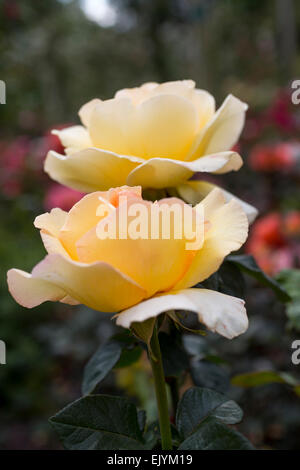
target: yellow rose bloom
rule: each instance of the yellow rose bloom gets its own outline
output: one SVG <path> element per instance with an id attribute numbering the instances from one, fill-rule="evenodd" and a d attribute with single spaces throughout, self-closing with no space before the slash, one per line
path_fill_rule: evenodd
<path id="1" fill-rule="evenodd" d="M 205 289 L 191 287 L 206 279 L 219 268 L 225 256 L 241 247 L 247 237 L 248 227 L 247 218 L 240 204 L 234 200 L 227 202 L 219 189 L 214 189 L 203 201 L 193 208 L 176 198 L 164 199 L 154 203 L 141 199 L 141 187 L 129 187 L 113 188 L 106 192 L 96 192 L 86 195 L 67 212 L 57 208 L 36 218 L 34 224 L 38 228 L 48 255 L 29 273 L 13 268 L 8 273 L 9 290 L 17 302 L 26 307 L 31 308 L 49 300 L 75 305 L 80 303 L 97 310 L 107 312 L 119 312 L 116 323 L 129 328 L 132 322 L 141 322 L 171 309 L 186 310 L 196 312 L 200 321 L 210 329 L 230 339 L 247 330 L 248 322 L 243 300 Z M 204 215 L 205 227 L 200 245 L 194 249 L 186 249 L 187 238 L 183 237 L 136 239 L 128 237 L 99 238 L 99 230 L 115 216 L 123 218 L 137 202 L 147 213 L 155 206 L 166 207 L 174 202 L 191 212 L 193 216 L 201 209 Z"/>
<path id="2" fill-rule="evenodd" d="M 159 188 L 174 187 L 185 182 L 196 172 L 224 173 L 233 170 L 238 170 L 242 164 L 242 158 L 231 149 L 238 139 L 244 125 L 247 105 L 232 95 L 227 97 L 220 108 L 216 112 L 214 97 L 206 91 L 195 88 L 195 84 L 191 79 L 160 84 L 147 83 L 137 88 L 119 90 L 113 99 L 106 100 L 94 99 L 86 104 L 80 109 L 79 114 L 82 124 L 55 131 L 65 148 L 65 156 L 50 150 L 45 161 L 45 170 L 51 178 L 65 185 L 84 192 L 103 190 L 126 184 L 131 186 L 140 185 L 144 188 Z"/>

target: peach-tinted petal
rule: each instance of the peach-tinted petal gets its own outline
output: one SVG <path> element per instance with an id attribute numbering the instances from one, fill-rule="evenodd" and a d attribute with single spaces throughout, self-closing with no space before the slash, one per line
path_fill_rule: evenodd
<path id="1" fill-rule="evenodd" d="M 188 268 L 194 255 L 193 250 L 186 250 L 186 238 L 177 239 L 173 237 L 174 232 L 171 217 L 170 239 L 162 239 L 161 235 L 162 223 L 158 227 L 158 233 L 159 239 L 150 238 L 150 216 L 151 202 L 133 199 L 117 208 L 115 212 L 100 222 L 100 227 L 94 227 L 77 241 L 76 245 L 79 260 L 86 263 L 91 263 L 97 261 L 103 261 L 110 264 L 133 279 L 147 291 L 147 297 L 159 291 L 169 290 L 183 275 Z M 126 216 L 136 203 L 146 215 L 148 227 L 147 234 L 148 238 L 133 239 L 129 233 L 132 221 L 139 217 L 139 213 L 133 216 Z M 108 226 L 109 219 L 115 219 L 117 224 L 116 238 L 108 237 L 101 240 L 98 235 L 102 225 Z M 118 235 L 118 222 L 124 216 L 128 222 L 128 229 L 125 234 L 126 238 L 122 239 Z M 171 199 L 159 201 L 159 206 L 166 215 Z M 184 202 L 175 200 L 182 207 Z M 143 224 L 142 229 L 146 229 Z"/>
<path id="2" fill-rule="evenodd" d="M 215 185 L 204 181 L 188 181 L 185 183 L 180 185 L 176 188 L 180 196 L 188 203 L 194 205 L 198 204 L 204 198 L 214 189 L 219 187 Z M 231 199 L 235 199 L 242 207 L 248 218 L 249 223 L 253 222 L 257 216 L 258 212 L 256 208 L 244 201 L 236 197 L 236 196 L 221 188 L 219 188 L 222 192 L 224 196 L 226 201 L 230 201 Z"/>
<path id="3" fill-rule="evenodd" d="M 33 278 L 49 282 L 55 286 L 73 299 L 93 309 L 106 312 L 116 312 L 140 302 L 146 295 L 145 291 L 135 282 L 127 276 L 106 263 L 100 262 L 89 264 L 79 263 L 64 257 L 58 254 L 52 254 L 47 256 L 33 269 L 32 274 Z"/>
<path id="4" fill-rule="evenodd" d="M 66 304 L 74 306 L 74 305 L 78 305 L 81 303 L 79 302 L 68 295 L 65 296 L 65 297 L 60 300 L 60 302 Z"/>
<path id="5" fill-rule="evenodd" d="M 202 248 L 198 251 L 185 275 L 174 288 L 178 289 L 182 289 L 193 286 L 209 277 L 212 274 L 217 271 L 226 256 L 231 252 L 239 249 L 246 239 L 248 232 L 248 222 L 247 217 L 240 204 L 235 200 L 225 203 L 224 197 L 221 190 L 215 188 L 198 206 L 202 206 L 204 210 L 204 217 L 209 223 L 209 228 L 205 235 L 205 239 Z"/>
<path id="6" fill-rule="evenodd" d="M 59 208 L 54 208 L 49 212 L 40 215 L 35 218 L 34 225 L 37 228 L 41 229 L 50 234 L 57 237 L 59 236 L 59 231 L 64 224 L 68 213 Z"/>
<path id="7" fill-rule="evenodd" d="M 48 300 L 55 301 L 61 300 L 66 296 L 66 292 L 60 287 L 51 283 L 46 280 L 35 278 L 29 273 L 16 269 L 10 269 L 7 274 L 7 279 L 9 290 L 14 299 L 21 305 L 28 308 L 32 308 Z"/>
<path id="8" fill-rule="evenodd" d="M 59 237 L 65 248 L 70 254 L 73 259 L 77 259 L 77 253 L 75 243 L 80 238 L 93 227 L 95 227 L 100 220 L 112 210 L 114 210 L 108 202 L 106 203 L 102 196 L 103 196 L 103 192 L 95 192 L 85 196 L 72 207 L 67 216 L 64 223 L 59 232 Z M 101 214 L 99 210 L 99 206 L 104 206 Z"/>
<path id="9" fill-rule="evenodd" d="M 175 291 L 146 300 L 137 305 L 126 310 L 117 315 L 117 324 L 128 329 L 133 322 L 142 322 L 150 318 L 155 317 L 164 312 L 175 309 L 194 312 L 198 315 L 199 321 L 205 325 L 210 330 L 218 333 L 226 338 L 231 339 L 245 332 L 248 327 L 248 320 L 243 300 L 217 292 L 205 289 L 194 288 L 179 291 Z"/>
<path id="10" fill-rule="evenodd" d="M 188 162 L 163 158 L 153 158 L 141 164 L 132 170 L 127 179 L 127 184 L 132 185 L 140 185 L 144 187 L 163 188 L 176 186 L 187 180 L 196 172 L 224 173 L 232 170 L 236 171 L 242 166 L 242 159 L 236 152 L 228 151 L 202 157 L 197 160 Z"/>
<path id="11" fill-rule="evenodd" d="M 93 148 L 89 148 L 69 155 L 61 155 L 53 151 L 49 152 L 46 159 L 44 168 L 51 178 L 60 183 L 83 192 L 90 192 L 100 190 L 106 190 L 110 188 L 125 185 L 128 174 L 144 160 L 134 157 L 119 155 L 111 152 Z"/>
<path id="12" fill-rule="evenodd" d="M 59 238 L 60 229 L 61 229 L 65 222 L 67 217 L 67 213 L 59 208 L 54 208 L 48 213 L 41 214 L 41 215 L 36 217 L 34 224 L 35 227 L 41 229 L 40 233 L 44 246 L 48 253 L 59 253 L 65 256 L 69 257 L 68 253 L 63 246 Z"/>
<path id="13" fill-rule="evenodd" d="M 49 254 L 54 253 L 58 253 L 69 258 L 70 256 L 69 252 L 66 250 L 61 241 L 57 238 L 41 230 L 40 234 L 45 248 L 46 250 Z"/>
<path id="14" fill-rule="evenodd" d="M 232 95 L 228 95 L 222 105 L 218 110 L 213 117 L 201 131 L 194 144 L 190 152 L 189 161 L 204 155 L 215 153 L 231 149 L 238 139 L 243 128 L 245 120 L 245 114 L 247 109 L 247 105 Z"/>

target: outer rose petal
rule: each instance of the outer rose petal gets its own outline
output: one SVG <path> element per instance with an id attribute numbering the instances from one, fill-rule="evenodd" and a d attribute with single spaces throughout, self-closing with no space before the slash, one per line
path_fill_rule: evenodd
<path id="1" fill-rule="evenodd" d="M 217 271 L 223 260 L 229 253 L 240 248 L 247 238 L 248 230 L 248 224 L 247 217 L 239 203 L 233 200 L 225 204 L 224 197 L 220 189 L 214 189 L 199 205 L 204 206 L 204 219 L 209 221 L 210 226 L 205 236 L 205 240 L 203 245 L 194 258 L 187 272 L 173 289 L 182 289 L 193 286 L 209 277 L 212 274 Z"/>
<path id="2" fill-rule="evenodd" d="M 209 330 L 216 332 L 225 337 L 231 339 L 245 332 L 248 327 L 248 320 L 243 300 L 217 292 L 205 289 L 194 288 L 179 291 L 175 291 L 146 300 L 137 305 L 126 310 L 117 315 L 117 324 L 127 328 L 134 322 L 142 322 L 150 318 L 158 316 L 161 313 L 173 309 L 177 309 L 191 311 L 198 314 L 199 321 L 206 325 Z"/>
<path id="3" fill-rule="evenodd" d="M 85 196 L 73 206 L 67 215 L 64 224 L 61 228 L 58 236 L 66 249 L 74 260 L 78 259 L 75 243 L 84 234 L 97 225 L 101 218 L 97 213 L 100 205 L 104 204 L 107 215 L 111 210 L 109 203 L 105 204 L 105 199 L 102 204 L 100 198 L 104 194 L 101 192 L 95 192 Z M 104 211 L 102 217 L 105 215 Z"/>
<path id="4" fill-rule="evenodd" d="M 158 86 L 158 83 L 154 82 L 148 82 L 141 85 L 143 86 L 131 88 L 127 88 L 119 90 L 115 93 L 115 98 L 130 98 L 133 104 L 136 105 L 138 104 L 148 97 L 148 92 L 154 89 Z"/>
<path id="5" fill-rule="evenodd" d="M 203 199 L 214 189 L 216 188 L 221 190 L 227 202 L 233 199 L 237 201 L 242 207 L 248 218 L 249 223 L 253 222 L 257 216 L 258 212 L 256 208 L 235 196 L 222 188 L 218 188 L 219 187 L 215 185 L 204 181 L 188 181 L 185 183 L 180 185 L 176 188 L 180 196 L 188 203 L 195 205 L 199 203 Z"/>
<path id="6" fill-rule="evenodd" d="M 139 302 L 145 297 L 145 292 L 139 285 L 123 274 L 106 263 L 99 262 L 88 265 L 70 260 L 58 254 L 52 254 L 45 257 L 33 270 L 31 275 L 18 270 L 9 270 L 8 276 L 9 289 L 14 298 L 22 305 L 31 308 L 47 300 L 62 300 L 70 302 L 70 297 L 78 302 L 96 310 L 107 312 L 113 312 L 122 310 Z"/>
<path id="7" fill-rule="evenodd" d="M 61 155 L 51 150 L 47 155 L 44 168 L 46 173 L 55 181 L 83 192 L 91 192 L 99 190 L 107 190 L 112 187 L 117 187 L 126 184 L 127 175 L 136 167 L 145 160 L 139 158 L 115 154 L 115 153 L 95 148 L 89 148 L 69 155 Z"/>
<path id="8" fill-rule="evenodd" d="M 7 274 L 8 287 L 11 294 L 16 301 L 21 305 L 28 308 L 32 308 L 48 300 L 55 301 L 61 300 L 66 296 L 66 292 L 60 287 L 41 279 L 33 278 L 31 274 L 18 269 L 10 269 Z"/>
<path id="9" fill-rule="evenodd" d="M 182 96 L 187 98 L 191 98 L 194 91 L 195 86 L 195 82 L 191 80 L 183 80 L 181 81 L 176 81 L 168 82 L 160 84 L 153 82 L 149 82 L 142 85 L 142 86 L 129 89 L 124 89 L 120 90 L 115 94 L 115 98 L 126 97 L 130 98 L 135 106 L 148 99 L 153 96 L 160 94 L 174 94 Z"/>
<path id="10" fill-rule="evenodd" d="M 94 108 L 91 113 L 89 125 L 89 131 L 92 142 L 94 146 L 100 149 L 106 150 L 125 155 L 132 155 L 131 148 L 131 132 L 133 116 L 135 109 L 130 99 L 126 98 L 119 98 L 100 102 Z"/>
<path id="11" fill-rule="evenodd" d="M 69 252 L 65 249 L 63 245 L 59 239 L 51 235 L 50 235 L 42 230 L 40 233 L 44 246 L 46 250 L 49 254 L 54 253 L 58 253 L 65 257 L 70 258 L 70 256 Z"/>
<path id="12" fill-rule="evenodd" d="M 35 227 L 41 229 L 40 233 L 44 246 L 48 253 L 59 253 L 64 256 L 69 257 L 69 253 L 65 249 L 59 239 L 60 230 L 64 224 L 66 220 L 68 213 L 58 208 L 54 208 L 48 213 L 41 214 L 41 215 L 36 217 L 34 224 Z"/>
<path id="13" fill-rule="evenodd" d="M 85 127 L 89 127 L 92 113 L 95 107 L 102 102 L 102 100 L 95 98 L 97 99 L 93 99 L 85 104 L 80 108 L 78 113 L 81 120 L 81 121 Z"/>
<path id="14" fill-rule="evenodd" d="M 57 237 L 59 236 L 59 232 L 61 228 L 64 224 L 66 220 L 68 213 L 59 208 L 54 208 L 49 212 L 40 215 L 36 217 L 34 222 L 34 226 L 52 235 Z"/>
<path id="15" fill-rule="evenodd" d="M 196 172 L 224 173 L 233 170 L 237 171 L 242 165 L 242 158 L 235 152 L 230 151 L 217 153 L 213 155 L 207 155 L 194 161 L 188 162 L 163 158 L 153 158 L 141 164 L 131 171 L 127 178 L 127 185 L 140 185 L 144 187 L 160 188 L 169 187 L 173 187 L 187 180 Z"/>
<path id="16" fill-rule="evenodd" d="M 247 105 L 232 95 L 228 95 L 222 105 L 215 114 L 211 120 L 201 131 L 195 142 L 194 146 L 191 150 L 189 160 L 191 160 L 207 154 L 215 153 L 230 149 L 236 143 L 243 128 L 245 120 L 245 113 L 248 107 Z"/>
<path id="17" fill-rule="evenodd" d="M 192 97 L 193 102 L 197 109 L 199 116 L 199 122 L 200 130 L 205 125 L 206 125 L 208 121 L 212 118 L 215 112 L 215 99 L 211 94 L 204 90 L 196 89 Z"/>
<path id="18" fill-rule="evenodd" d="M 92 143 L 88 132 L 83 126 L 77 125 L 66 128 L 62 130 L 53 130 L 51 134 L 57 135 L 65 149 L 66 154 L 70 154 L 75 152 L 92 146 Z"/>

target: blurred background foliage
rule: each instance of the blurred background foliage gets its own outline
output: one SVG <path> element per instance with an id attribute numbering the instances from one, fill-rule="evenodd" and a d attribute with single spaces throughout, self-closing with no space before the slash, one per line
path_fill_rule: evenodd
<path id="1" fill-rule="evenodd" d="M 46 420 L 50 415 L 80 395 L 82 369 L 89 357 L 116 329 L 109 316 L 80 307 L 76 308 L 48 303 L 31 311 L 19 307 L 8 294 L 5 276 L 10 266 L 29 270 L 45 255 L 38 233 L 32 225 L 35 216 L 57 205 L 67 210 L 82 195 L 52 183 L 42 170 L 44 157 L 50 148 L 60 151 L 60 144 L 50 132 L 51 128 L 78 122 L 76 113 L 81 105 L 94 97 L 109 98 L 120 88 L 135 86 L 147 81 L 163 81 L 190 78 L 195 80 L 198 88 L 207 89 L 216 97 L 218 106 L 229 92 L 250 104 L 245 130 L 237 147 L 246 162 L 241 172 L 211 179 L 259 208 L 260 215 L 245 250 L 253 254 L 260 266 L 284 285 L 293 299 L 286 310 L 270 290 L 247 280 L 247 288 L 239 293 L 246 298 L 251 325 L 247 333 L 232 342 L 210 334 L 204 338 L 188 337 L 184 343 L 191 360 L 188 374 L 181 378 L 181 392 L 192 382 L 226 392 L 241 404 L 246 416 L 239 428 L 259 448 L 300 449 L 300 428 L 299 367 L 291 363 L 291 343 L 300 336 L 299 260 L 300 212 L 299 184 L 300 158 L 300 107 L 291 103 L 291 82 L 300 77 L 300 3 L 292 0 L 52 0 L 46 2 L 0 0 L 0 77 L 7 85 L 7 105 L 1 105 L 0 152 L 0 260 L 1 280 L 0 337 L 7 344 L 7 365 L 0 365 L 0 447 L 4 449 L 45 449 L 61 447 Z M 129 394 L 155 418 L 155 409 L 146 362 L 142 356 L 131 368 L 123 367 L 108 375 L 100 387 L 106 393 Z M 266 376 L 235 376 L 256 371 L 274 371 Z M 173 365 L 171 375 L 178 377 L 182 371 Z M 241 285 L 240 279 L 232 278 L 232 285 Z"/>

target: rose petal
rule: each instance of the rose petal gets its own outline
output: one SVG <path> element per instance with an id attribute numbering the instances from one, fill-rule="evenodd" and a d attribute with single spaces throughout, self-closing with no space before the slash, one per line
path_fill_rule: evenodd
<path id="1" fill-rule="evenodd" d="M 32 308 L 48 300 L 55 301 L 61 300 L 66 296 L 66 292 L 60 287 L 44 280 L 32 277 L 32 275 L 19 269 L 10 269 L 7 274 L 8 288 L 13 298 L 21 305 L 28 308 Z"/>
<path id="2" fill-rule="evenodd" d="M 198 204 L 201 200 L 207 196 L 213 189 L 217 188 L 221 190 L 227 202 L 233 199 L 237 201 L 242 207 L 248 218 L 249 225 L 254 221 L 258 214 L 258 210 L 256 208 L 227 191 L 213 184 L 209 183 L 205 181 L 198 181 L 188 181 L 185 183 L 180 185 L 176 188 L 180 196 L 188 203 L 194 205 Z"/>
<path id="3" fill-rule="evenodd" d="M 108 201 L 106 202 L 103 198 L 103 193 L 99 191 L 85 196 L 73 206 L 67 215 L 64 223 L 59 232 L 58 236 L 61 241 L 74 260 L 78 260 L 77 253 L 75 244 L 81 237 L 93 227 L 95 227 L 99 221 L 114 209 Z M 102 213 L 99 211 L 100 205 L 104 209 Z"/>
<path id="4" fill-rule="evenodd" d="M 94 108 L 91 114 L 89 126 L 89 131 L 93 146 L 103 150 L 106 150 L 120 154 L 127 155 L 133 155 L 131 146 L 132 140 L 131 135 L 135 109 L 130 99 L 126 98 L 119 98 L 99 102 Z"/>
<path id="5" fill-rule="evenodd" d="M 50 234 L 57 237 L 59 236 L 59 232 L 61 228 L 64 224 L 68 213 L 59 208 L 54 208 L 49 212 L 40 215 L 35 218 L 34 225 L 37 228 L 41 229 Z"/>
<path id="6" fill-rule="evenodd" d="M 117 317 L 117 324 L 128 329 L 133 322 L 142 322 L 150 318 L 155 317 L 162 313 L 172 309 L 185 310 L 197 313 L 200 322 L 204 324 L 210 330 L 218 333 L 226 338 L 231 339 L 245 332 L 248 327 L 248 320 L 243 300 L 217 292 L 211 290 L 194 288 L 195 289 L 187 289 L 158 296 L 144 301 L 120 313 Z"/>
<path id="7" fill-rule="evenodd" d="M 186 154 L 193 142 L 199 127 L 198 117 L 196 109 L 192 102 L 185 98 L 174 94 L 158 94 L 142 102 L 136 109 L 134 143 L 138 139 L 140 145 L 134 149 L 134 155 L 139 155 L 146 159 L 156 157 L 164 157 L 184 159 Z"/>
<path id="8" fill-rule="evenodd" d="M 52 134 L 57 135 L 61 142 L 64 147 L 66 148 L 65 151 L 68 155 L 78 151 L 92 146 L 92 143 L 88 132 L 83 126 L 77 125 L 78 126 L 73 126 L 66 128 L 62 130 L 52 130 Z"/>
<path id="9" fill-rule="evenodd" d="M 185 275 L 173 289 L 182 289 L 193 286 L 206 279 L 212 274 L 217 271 L 226 256 L 231 252 L 240 248 L 247 238 L 248 230 L 248 222 L 247 217 L 239 203 L 234 200 L 232 200 L 226 204 L 221 190 L 215 189 L 198 205 L 203 207 L 205 220 L 209 221 L 209 228 L 205 234 L 205 239 L 202 248 L 198 251 Z"/>
<path id="10" fill-rule="evenodd" d="M 102 150 L 95 148 L 89 148 L 69 155 L 62 155 L 52 151 L 49 152 L 46 159 L 44 168 L 46 173 L 55 181 L 83 192 L 90 192 L 100 190 L 106 190 L 110 188 L 125 185 L 128 174 L 144 160 L 134 157 L 119 155 L 112 152 Z"/>
<path id="11" fill-rule="evenodd" d="M 17 302 L 29 308 L 36 306 L 47 300 L 62 300 L 67 295 L 78 302 L 96 310 L 107 312 L 114 312 L 122 310 L 141 301 L 146 295 L 145 291 L 136 283 L 125 275 L 106 263 L 99 262 L 88 265 L 68 259 L 58 254 L 49 254 L 33 270 L 31 275 L 19 270 L 13 269 L 8 272 L 8 281 L 10 292 Z"/>
<path id="12" fill-rule="evenodd" d="M 196 172 L 224 173 L 232 170 L 237 171 L 243 163 L 241 157 L 235 152 L 228 151 L 206 156 L 190 162 L 175 160 L 164 158 L 153 158 L 141 164 L 131 171 L 127 178 L 127 185 L 140 185 L 144 187 L 161 188 L 176 186 L 190 178 Z"/>
<path id="13" fill-rule="evenodd" d="M 198 136 L 190 152 L 189 160 L 201 157 L 200 156 L 219 152 L 231 149 L 238 139 L 244 126 L 245 118 L 245 114 L 248 107 L 246 103 L 244 103 L 232 95 L 228 95 L 222 105 L 203 129 Z"/>
<path id="14" fill-rule="evenodd" d="M 174 237 L 173 216 L 170 220 L 170 239 L 162 239 L 162 223 L 157 225 L 157 234 L 159 239 L 151 238 L 151 234 L 150 215 L 151 208 L 153 204 L 147 201 L 132 199 L 127 202 L 126 207 L 124 204 L 119 206 L 114 213 L 107 217 L 99 224 L 98 228 L 94 227 L 83 235 L 76 243 L 78 258 L 81 262 L 90 263 L 101 260 L 110 264 L 133 279 L 146 290 L 148 297 L 159 291 L 170 290 L 175 283 L 180 279 L 188 268 L 194 255 L 194 251 L 186 249 L 187 240 L 182 236 L 179 240 Z M 144 230 L 148 229 L 144 238 L 133 239 L 129 232 L 134 218 L 138 224 L 138 217 L 142 218 L 144 214 L 147 219 L 142 219 L 141 224 Z M 115 236 L 100 239 L 98 234 L 102 224 L 107 228 L 110 218 L 112 223 L 115 218 L 117 228 Z M 180 214 L 183 218 L 183 201 L 171 198 L 159 201 L 161 212 L 168 218 L 169 206 L 176 202 L 178 207 L 182 208 Z M 119 220 L 127 219 L 128 225 L 124 239 L 118 236 Z M 136 206 L 139 212 L 134 217 L 128 217 L 128 213 Z M 200 235 L 198 238 L 201 243 Z M 144 220 L 147 225 L 143 224 Z"/>
<path id="15" fill-rule="evenodd" d="M 102 103 L 102 100 L 96 98 L 91 100 L 82 106 L 79 110 L 78 114 L 84 126 L 88 128 L 90 124 L 91 116 L 94 109 L 98 104 Z"/>

